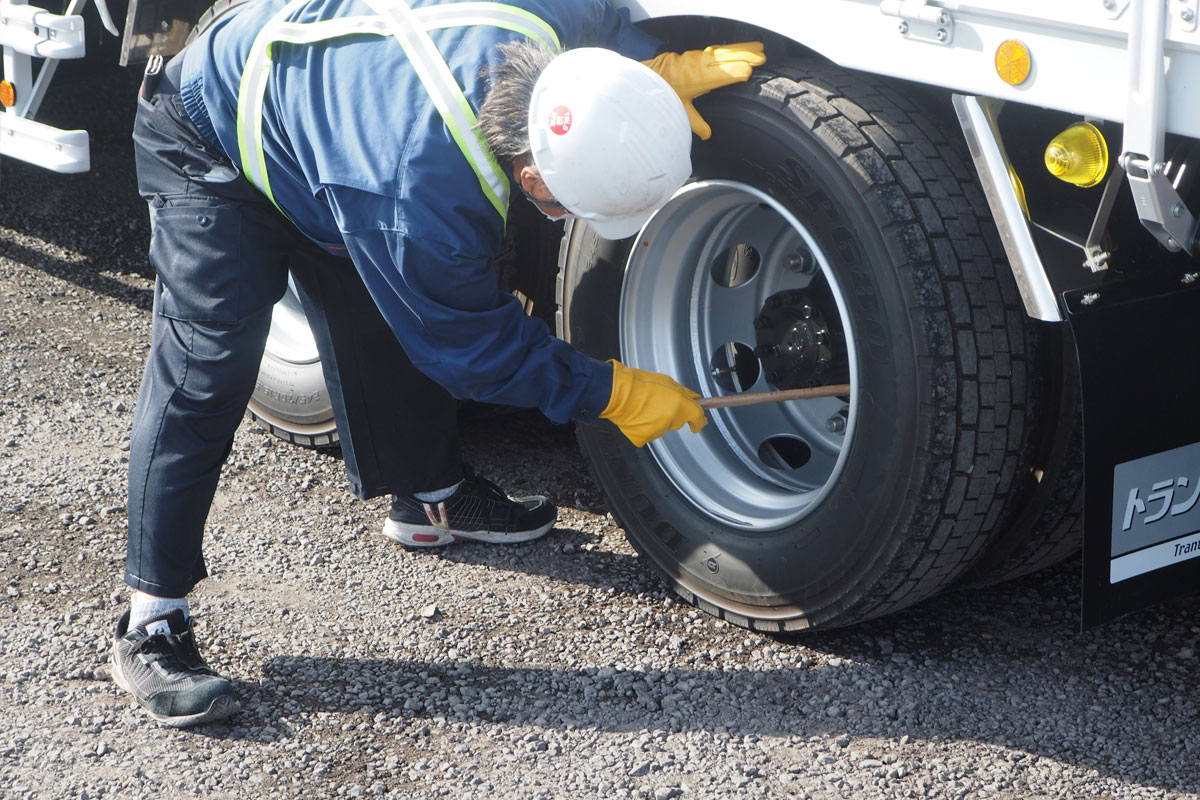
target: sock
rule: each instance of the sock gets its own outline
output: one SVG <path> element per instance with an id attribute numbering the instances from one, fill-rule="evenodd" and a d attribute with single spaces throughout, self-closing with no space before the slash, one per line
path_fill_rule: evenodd
<path id="1" fill-rule="evenodd" d="M 134 592 L 131 599 L 129 629 L 140 627 L 147 621 L 175 609 L 180 609 L 186 618 L 190 616 L 187 598 L 160 598 L 147 595 L 141 592 Z"/>
<path id="2" fill-rule="evenodd" d="M 429 503 L 442 501 L 452 496 L 465 481 L 461 480 L 452 486 L 437 490 L 426 492 L 413 493 L 413 497 L 420 501 Z"/>

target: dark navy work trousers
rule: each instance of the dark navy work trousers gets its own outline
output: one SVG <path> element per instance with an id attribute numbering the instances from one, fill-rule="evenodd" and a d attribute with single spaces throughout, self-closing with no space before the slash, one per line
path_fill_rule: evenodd
<path id="1" fill-rule="evenodd" d="M 202 534 L 221 470 L 254 387 L 269 328 L 272 307 L 284 294 L 291 271 L 318 345 L 352 491 L 361 498 L 432 490 L 452 485 L 462 477 L 454 399 L 412 365 L 375 306 L 350 260 L 330 255 L 300 235 L 292 225 L 188 119 L 179 97 L 175 62 L 143 85 L 133 131 L 139 191 L 149 204 L 152 227 L 150 259 L 157 274 L 151 346 L 134 415 L 130 452 L 126 583 L 158 597 L 184 597 L 207 573 L 202 553 Z"/>

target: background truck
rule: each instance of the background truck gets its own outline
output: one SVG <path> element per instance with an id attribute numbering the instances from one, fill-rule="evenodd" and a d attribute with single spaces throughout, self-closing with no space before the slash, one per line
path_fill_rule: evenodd
<path id="1" fill-rule="evenodd" d="M 844 625 L 901 609 L 954 584 L 996 582 L 1031 572 L 1083 549 L 1083 622 L 1090 624 L 1195 587 L 1200 574 L 1200 424 L 1194 411 L 1200 375 L 1200 279 L 1195 172 L 1200 165 L 1200 106 L 1187 98 L 1200 75 L 1200 0 L 946 0 L 743 0 L 617 0 L 639 22 L 679 51 L 723 41 L 763 40 L 770 60 L 748 83 L 705 96 L 696 105 L 715 130 L 711 140 L 694 144 L 694 178 L 635 238 L 609 243 L 581 223 L 554 224 L 516 203 L 497 273 L 534 313 L 586 353 L 673 375 L 705 396 L 848 383 L 845 396 L 715 410 L 699 436 L 673 434 L 638 450 L 607 424 L 578 427 L 580 442 L 614 515 L 636 547 L 685 600 L 739 625 L 775 633 Z M 64 171 L 86 168 L 86 134 L 41 128 L 29 120 L 45 87 L 24 88 L 40 55 L 43 71 L 82 51 L 59 44 L 79 34 L 76 0 L 56 15 L 0 0 L 5 76 L 17 98 L 0 116 L 1 153 Z M 250 414 L 280 436 L 310 446 L 337 441 L 315 347 L 297 300 L 291 294 L 279 304 Z M 132 1 L 126 10 L 121 63 L 177 49 L 200 9 Z M 226 0 L 208 18 L 237 5 Z"/>

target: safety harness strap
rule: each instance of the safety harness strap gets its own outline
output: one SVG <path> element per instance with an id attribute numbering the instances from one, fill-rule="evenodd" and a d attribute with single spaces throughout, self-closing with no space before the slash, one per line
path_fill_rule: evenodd
<path id="1" fill-rule="evenodd" d="M 528 11 L 502 3 L 468 2 L 411 9 L 401 0 L 364 0 L 378 16 L 351 16 L 309 23 L 292 23 L 288 18 L 309 0 L 292 0 L 262 28 L 252 45 L 239 89 L 237 121 L 239 154 L 245 175 L 278 208 L 270 187 L 262 138 L 264 105 L 272 64 L 272 51 L 277 41 L 304 46 L 352 35 L 391 35 L 399 42 L 451 134 L 479 180 L 482 189 L 503 220 L 506 216 L 509 196 L 509 182 L 479 130 L 474 111 L 427 31 L 463 26 L 488 25 L 512 31 L 559 51 L 562 47 L 552 27 Z"/>

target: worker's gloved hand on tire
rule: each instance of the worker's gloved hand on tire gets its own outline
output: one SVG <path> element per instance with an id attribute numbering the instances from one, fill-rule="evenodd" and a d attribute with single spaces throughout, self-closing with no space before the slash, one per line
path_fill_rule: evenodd
<path id="1" fill-rule="evenodd" d="M 693 433 L 699 432 L 707 423 L 703 409 L 695 402 L 700 396 L 664 374 L 630 368 L 616 360 L 610 360 L 613 367 L 613 388 L 609 403 L 600 416 L 613 422 L 634 445 L 639 447 L 687 424 Z"/>
<path id="2" fill-rule="evenodd" d="M 702 50 L 687 51 L 683 53 L 664 53 L 644 63 L 666 80 L 679 96 L 687 112 L 693 132 L 702 140 L 710 139 L 711 128 L 696 110 L 692 101 L 697 97 L 713 89 L 748 80 L 754 67 L 761 66 L 766 60 L 761 42 L 745 42 L 735 44 L 710 46 Z"/>

